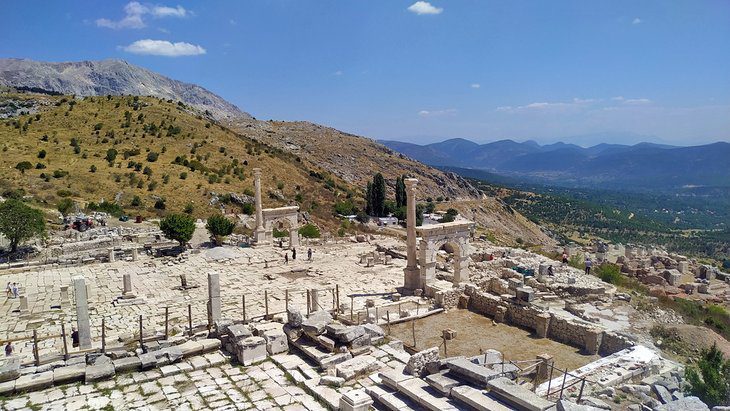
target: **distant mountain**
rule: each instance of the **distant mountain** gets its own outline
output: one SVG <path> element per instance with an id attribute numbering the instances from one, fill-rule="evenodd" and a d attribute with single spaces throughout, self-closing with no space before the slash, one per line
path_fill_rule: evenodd
<path id="1" fill-rule="evenodd" d="M 381 141 L 384 145 L 422 162 L 442 167 L 478 170 L 528 181 L 575 187 L 596 187 L 620 189 L 648 189 L 665 190 L 688 186 L 730 186 L 730 143 L 723 142 L 691 147 L 680 147 L 650 143 L 640 143 L 635 145 L 601 144 L 586 148 L 561 142 L 542 146 L 532 141 L 520 143 L 510 140 L 503 140 L 480 145 L 467 140 L 457 139 L 426 145 Z"/>
<path id="2" fill-rule="evenodd" d="M 0 85 L 29 91 L 81 96 L 118 95 L 150 96 L 184 102 L 203 111 L 207 111 L 217 120 L 235 120 L 250 119 L 251 116 L 217 95 L 197 85 L 177 81 L 143 68 L 130 64 L 123 60 L 112 59 L 97 61 L 63 62 L 59 63 L 44 62 L 22 59 L 0 59 Z"/>

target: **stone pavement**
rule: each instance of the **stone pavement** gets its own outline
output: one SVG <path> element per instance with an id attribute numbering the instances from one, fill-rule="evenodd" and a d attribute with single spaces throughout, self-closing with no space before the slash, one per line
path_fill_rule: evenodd
<path id="1" fill-rule="evenodd" d="M 40 337 L 60 334 L 62 321 L 66 324 L 67 334 L 76 323 L 73 287 L 69 287 L 70 301 L 62 301 L 61 286 L 71 286 L 72 276 L 83 275 L 87 285 L 93 347 L 100 347 L 102 317 L 105 318 L 107 343 L 116 340 L 131 341 L 139 329 L 138 319 L 142 314 L 145 335 L 164 331 L 164 307 L 170 307 L 170 334 L 183 333 L 187 325 L 187 304 L 192 305 L 193 325 L 207 323 L 207 274 L 212 271 L 220 273 L 223 318 L 242 318 L 242 297 L 245 293 L 247 318 L 263 315 L 265 311 L 264 292 L 268 292 L 270 312 L 283 312 L 285 308 L 285 290 L 289 290 L 290 304 L 303 310 L 306 306 L 306 289 L 331 289 L 339 285 L 341 303 L 349 303 L 348 294 L 394 291 L 403 281 L 404 260 L 394 259 L 392 264 L 369 267 L 359 264 L 359 255 L 375 251 L 375 244 L 349 243 L 313 245 L 313 262 L 306 261 L 307 244 L 297 248 L 299 258 L 284 265 L 283 250 L 269 246 L 254 248 L 220 247 L 213 249 L 195 250 L 185 262 L 177 263 L 144 257 L 137 261 L 122 261 L 8 274 L 0 274 L 0 282 L 18 282 L 21 286 L 21 294 L 27 296 L 29 313 L 19 314 L 20 300 L 0 298 L 0 317 L 10 320 L 0 322 L 0 339 L 30 337 L 34 328 Z M 123 294 L 123 274 L 131 274 L 133 292 L 145 303 L 134 305 L 113 305 L 114 301 Z M 62 353 L 61 338 L 52 338 L 39 342 L 40 356 Z M 32 343 L 19 341 L 15 346 L 16 354 L 24 355 L 26 362 L 32 359 Z M 319 301 L 326 308 L 332 308 L 332 291 L 320 292 Z M 377 242 L 387 247 L 403 244 L 392 238 L 378 238 Z M 180 275 L 186 275 L 188 284 L 199 287 L 180 291 Z M 355 299 L 356 308 L 364 306 L 365 298 Z"/>
<path id="2" fill-rule="evenodd" d="M 247 367 L 232 365 L 219 351 L 199 357 L 195 357 L 176 365 L 177 371 L 163 369 L 122 374 L 113 379 L 99 382 L 93 385 L 74 384 L 55 387 L 10 398 L 0 398 L 0 410 L 47 410 L 70 411 L 82 409 L 103 410 L 200 410 L 204 409 L 221 410 L 265 410 L 318 411 L 327 409 L 285 376 L 285 372 L 270 361 Z"/>

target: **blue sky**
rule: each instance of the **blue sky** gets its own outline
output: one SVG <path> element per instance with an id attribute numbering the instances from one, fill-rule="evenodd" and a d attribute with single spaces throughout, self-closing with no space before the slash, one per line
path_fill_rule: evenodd
<path id="1" fill-rule="evenodd" d="M 507 138 L 544 142 L 563 141 L 586 144 L 602 141 L 630 143 L 645 140 L 684 145 L 730 140 L 730 1 L 584 1 L 392 0 L 145 2 L 84 1 L 72 2 L 3 0 L 4 19 L 0 29 L 0 57 L 16 57 L 50 61 L 121 58 L 179 80 L 200 84 L 261 119 L 308 120 L 377 139 L 393 139 L 425 143 L 457 136 L 483 142 Z"/>

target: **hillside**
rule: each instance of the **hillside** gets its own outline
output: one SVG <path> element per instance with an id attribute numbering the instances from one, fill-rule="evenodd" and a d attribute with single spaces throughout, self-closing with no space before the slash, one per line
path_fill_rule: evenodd
<path id="1" fill-rule="evenodd" d="M 138 66 L 132 65 L 123 60 L 112 59 L 97 61 L 65 62 L 58 63 L 44 62 L 22 59 L 0 59 L 0 86 L 4 86 L 33 91 L 44 91 L 59 94 L 85 96 L 127 95 L 150 96 L 181 101 L 202 111 L 207 111 L 217 120 L 245 118 L 251 118 L 249 114 L 243 112 L 237 107 L 211 92 L 197 85 L 174 80 Z"/>
<path id="2" fill-rule="evenodd" d="M 462 178 L 406 159 L 369 140 L 307 123 L 263 122 L 253 120 L 234 131 L 184 103 L 150 97 L 114 96 L 76 98 L 28 93 L 0 92 L 0 111 L 9 107 L 31 114 L 5 119 L 0 125 L 3 155 L 0 159 L 0 186 L 3 191 L 21 189 L 40 204 L 52 208 L 65 196 L 81 204 L 104 201 L 121 204 L 126 214 L 151 216 L 182 210 L 191 202 L 196 216 L 203 218 L 219 208 L 214 200 L 232 194 L 245 198 L 253 193 L 252 169 L 257 166 L 264 170 L 263 190 L 265 206 L 297 204 L 318 222 L 334 228 L 338 223 L 333 214 L 334 203 L 350 199 L 358 207 L 363 207 L 362 191 L 366 181 L 376 172 L 384 172 L 390 188 L 398 175 L 415 175 L 420 179 L 419 201 L 442 196 L 447 199 L 440 207 L 454 206 L 479 217 L 496 236 L 506 242 L 521 238 L 532 244 L 545 244 L 551 241 L 533 224 L 523 218 L 516 218 L 496 199 L 483 196 Z M 23 173 L 15 167 L 24 161 L 32 167 Z M 155 209 L 155 203 L 161 198 L 165 199 L 165 210 Z M 229 207 L 229 211 L 241 211 L 240 207 Z"/>
<path id="3" fill-rule="evenodd" d="M 436 166 L 483 170 L 528 181 L 570 187 L 600 187 L 624 190 L 640 190 L 669 191 L 688 186 L 707 186 L 730 187 L 730 164 L 726 160 L 730 154 L 730 143 L 723 142 L 691 147 L 678 147 L 646 143 L 640 143 L 632 146 L 616 144 L 601 144 L 586 148 L 571 144 L 559 143 L 541 146 L 533 141 L 519 143 L 508 139 L 480 145 L 463 139 L 454 139 L 427 145 L 387 141 L 381 143 L 417 160 Z"/>

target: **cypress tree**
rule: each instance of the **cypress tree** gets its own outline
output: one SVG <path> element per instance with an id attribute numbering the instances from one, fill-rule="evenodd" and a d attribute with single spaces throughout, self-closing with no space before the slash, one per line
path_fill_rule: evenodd
<path id="1" fill-rule="evenodd" d="M 385 216 L 385 209 L 386 191 L 385 180 L 381 173 L 377 173 L 373 178 L 372 189 L 372 202 L 373 212 L 375 216 L 381 217 Z"/>
<path id="2" fill-rule="evenodd" d="M 407 200 L 405 183 L 404 182 L 405 176 L 400 176 L 396 181 L 395 193 L 396 201 L 396 207 L 398 208 L 406 206 Z"/>

